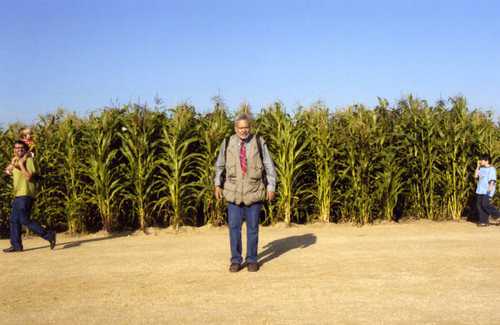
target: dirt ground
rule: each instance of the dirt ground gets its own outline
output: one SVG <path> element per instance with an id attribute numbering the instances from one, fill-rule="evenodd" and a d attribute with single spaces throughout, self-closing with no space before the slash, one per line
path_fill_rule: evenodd
<path id="1" fill-rule="evenodd" d="M 103 233 L 77 237 L 59 233 L 57 246 L 51 251 L 46 241 L 36 237 L 25 238 L 23 253 L 0 253 L 0 324 L 152 324 L 384 324 L 500 324 L 500 226 L 478 228 L 474 223 L 414 221 L 402 224 L 393 223 L 355 227 L 351 225 L 320 224 L 262 227 L 260 233 L 259 252 L 260 272 L 251 273 L 244 269 L 238 273 L 229 273 L 229 239 L 227 228 L 182 228 L 176 233 L 169 229 L 149 229 L 149 235 L 139 232 L 109 236 Z M 9 240 L 0 240 L 0 248 L 10 247 Z"/>

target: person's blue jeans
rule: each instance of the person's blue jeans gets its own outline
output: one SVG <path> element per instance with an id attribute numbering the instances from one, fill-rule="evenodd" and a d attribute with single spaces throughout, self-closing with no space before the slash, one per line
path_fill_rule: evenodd
<path id="1" fill-rule="evenodd" d="M 242 243 L 241 232 L 244 215 L 246 219 L 247 231 L 247 254 L 245 259 L 247 263 L 257 263 L 258 240 L 259 224 L 259 217 L 261 209 L 261 203 L 256 203 L 249 206 L 243 205 L 245 204 L 238 205 L 228 202 L 228 217 L 231 254 L 231 263 L 243 263 L 242 254 Z"/>
<path id="2" fill-rule="evenodd" d="M 22 226 L 23 226 L 32 231 L 39 236 L 49 241 L 54 236 L 54 232 L 46 229 L 36 222 L 30 219 L 31 209 L 34 201 L 33 197 L 25 196 L 14 197 L 12 212 L 10 218 L 10 230 L 11 246 L 17 249 L 22 249 Z"/>
<path id="3" fill-rule="evenodd" d="M 479 222 L 483 224 L 489 224 L 489 216 L 491 215 L 493 219 L 497 220 L 500 216 L 500 211 L 494 207 L 491 203 L 491 199 L 492 198 L 487 195 L 477 195 L 477 207 L 479 214 Z"/>

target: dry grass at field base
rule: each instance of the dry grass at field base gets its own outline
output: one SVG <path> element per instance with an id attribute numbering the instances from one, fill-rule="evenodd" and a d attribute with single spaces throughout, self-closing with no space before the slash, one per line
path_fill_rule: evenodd
<path id="1" fill-rule="evenodd" d="M 388 223 L 356 227 L 346 224 L 279 225 L 261 228 L 259 258 L 262 265 L 260 272 L 250 273 L 245 269 L 235 274 L 229 272 L 229 239 L 227 227 L 216 228 L 209 226 L 199 228 L 183 227 L 178 230 L 151 228 L 144 232 L 121 233 L 110 236 L 104 232 L 83 236 L 58 235 L 58 244 L 52 252 L 47 243 L 38 237 L 24 238 L 24 253 L 0 254 L 0 319 L 2 324 L 38 323 L 43 324 L 146 324 L 155 323 L 182 324 L 227 323 L 258 324 L 500 324 L 500 226 L 481 228 L 470 222 L 445 222 L 413 221 L 400 224 Z M 9 240 L 0 240 L 1 248 L 9 247 Z"/>

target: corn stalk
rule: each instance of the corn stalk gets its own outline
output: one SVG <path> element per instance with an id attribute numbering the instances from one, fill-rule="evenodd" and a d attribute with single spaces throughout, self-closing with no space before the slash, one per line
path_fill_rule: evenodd
<path id="1" fill-rule="evenodd" d="M 5 173 L 1 172 L 0 177 L 0 185 L 2 189 L 0 192 L 0 235 L 9 236 L 9 220 L 11 211 L 13 194 L 13 183 L 11 178 Z M 13 131 L 10 127 L 3 131 L 0 126 L 0 159 L 1 165 L 0 167 L 2 171 L 9 165 L 13 156 L 13 143 L 17 140 L 17 136 L 15 136 Z"/>
<path id="2" fill-rule="evenodd" d="M 84 173 L 90 180 L 86 188 L 88 202 L 97 206 L 97 210 L 103 226 L 103 230 L 110 232 L 117 224 L 118 208 L 122 199 L 120 192 L 123 187 L 123 179 L 120 175 L 119 165 L 115 158 L 118 152 L 119 145 L 113 141 L 120 138 L 117 135 L 117 131 L 120 113 L 116 110 L 104 110 L 99 117 L 92 114 L 89 116 L 88 126 L 84 131 L 82 135 L 83 144 L 82 148 L 85 153 L 86 160 L 85 164 Z"/>
<path id="3" fill-rule="evenodd" d="M 307 193 L 301 182 L 302 173 L 307 163 L 305 153 L 309 140 L 306 134 L 306 128 L 302 125 L 296 123 L 300 114 L 300 110 L 293 119 L 286 113 L 286 109 L 281 104 L 278 102 L 262 111 L 259 122 L 260 126 L 260 130 L 266 140 L 277 171 L 278 181 L 276 205 L 278 206 L 278 218 L 288 224 L 290 224 L 293 212 L 297 210 L 297 205 L 305 200 Z"/>
<path id="4" fill-rule="evenodd" d="M 158 200 L 157 205 L 165 211 L 165 220 L 176 229 L 187 222 L 195 223 L 196 204 L 196 186 L 197 174 L 195 173 L 197 161 L 199 160 L 200 154 L 194 151 L 200 139 L 196 132 L 195 115 L 194 108 L 186 104 L 182 104 L 169 111 L 174 115 L 163 128 L 161 135 L 160 144 L 162 148 L 160 155 L 160 174 L 156 183 L 158 191 L 163 194 Z"/>
<path id="5" fill-rule="evenodd" d="M 424 217 L 428 219 L 435 219 L 441 209 L 437 189 L 438 181 L 442 174 L 440 167 L 442 163 L 439 153 L 441 149 L 443 135 L 442 126 L 442 108 L 429 106 L 425 101 L 416 100 L 410 95 L 404 103 L 403 114 L 404 145 L 409 149 L 406 158 L 409 165 L 407 176 L 411 181 L 410 193 L 409 197 L 413 197 L 413 210 L 417 217 Z"/>
<path id="6" fill-rule="evenodd" d="M 202 117 L 197 127 L 197 131 L 200 136 L 200 151 L 202 154 L 197 165 L 196 170 L 199 179 L 198 184 L 199 190 L 197 198 L 197 204 L 202 206 L 204 219 L 204 223 L 211 223 L 218 226 L 224 223 L 226 210 L 224 202 L 215 199 L 213 182 L 214 174 L 214 167 L 223 139 L 231 134 L 232 130 L 232 124 L 228 117 L 227 109 L 221 97 L 214 97 L 215 106 L 213 110 Z"/>
<path id="7" fill-rule="evenodd" d="M 372 195 L 372 191 L 376 167 L 375 153 L 374 149 L 375 140 L 374 133 L 376 128 L 377 118 L 374 114 L 361 105 L 354 105 L 339 117 L 340 146 L 338 150 L 341 154 L 343 168 L 340 172 L 342 180 L 342 198 L 343 204 L 341 208 L 342 219 L 348 219 L 360 225 L 373 221 L 373 216 L 372 209 L 376 204 L 376 198 Z"/>
<path id="8" fill-rule="evenodd" d="M 332 218 L 331 213 L 332 206 L 334 202 L 338 202 L 340 194 L 335 192 L 335 186 L 338 181 L 336 160 L 338 153 L 336 146 L 336 137 L 334 131 L 334 126 L 328 109 L 319 101 L 307 111 L 303 112 L 304 123 L 308 127 L 307 132 L 308 136 L 311 140 L 309 147 L 309 160 L 308 165 L 313 167 L 311 171 L 315 176 L 310 186 L 313 199 L 312 205 L 316 212 L 318 221 L 325 222 L 330 222 Z"/>
<path id="9" fill-rule="evenodd" d="M 142 106 L 135 104 L 133 106 L 129 105 L 124 107 L 124 113 L 121 117 L 121 123 L 122 127 L 118 134 L 121 139 L 121 152 L 126 159 L 126 163 L 124 164 L 123 183 L 126 189 L 123 194 L 123 198 L 131 203 L 131 209 L 130 213 L 138 217 L 139 226 L 142 231 L 151 224 L 153 216 L 153 210 L 157 197 L 155 189 L 155 181 L 154 176 L 159 168 L 159 161 L 157 153 L 159 140 L 158 142 L 157 136 L 160 132 L 161 113 L 153 112 Z"/>
<path id="10" fill-rule="evenodd" d="M 447 216 L 455 220 L 460 220 L 465 210 L 468 198 L 474 192 L 475 183 L 472 177 L 475 164 L 474 153 L 474 148 L 476 144 L 472 136 L 472 126 L 471 119 L 468 113 L 465 99 L 462 96 L 450 99 L 453 105 L 451 110 L 445 113 L 445 119 L 443 125 L 444 136 L 441 155 L 443 160 L 443 164 L 442 169 L 444 174 L 443 181 L 440 186 L 443 190 L 443 197 Z"/>
<path id="11" fill-rule="evenodd" d="M 395 220 L 395 209 L 399 201 L 400 196 L 404 193 L 407 183 L 403 177 L 405 169 L 405 161 L 402 159 L 405 147 L 401 145 L 400 140 L 403 133 L 396 125 L 397 113 L 388 109 L 388 102 L 379 98 L 379 105 L 374 109 L 377 116 L 377 127 L 375 133 L 375 140 L 374 144 L 375 148 L 374 159 L 376 163 L 375 179 L 373 191 L 380 207 L 378 214 L 383 218 L 389 221 Z"/>

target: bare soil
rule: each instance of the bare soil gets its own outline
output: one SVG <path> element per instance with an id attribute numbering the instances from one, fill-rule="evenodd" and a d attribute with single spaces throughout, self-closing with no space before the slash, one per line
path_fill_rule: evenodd
<path id="1" fill-rule="evenodd" d="M 46 241 L 37 237 L 24 238 L 24 253 L 0 253 L 0 324 L 42 324 L 229 324 L 500 324 L 500 226 L 478 228 L 474 223 L 413 221 L 401 224 L 390 223 L 357 227 L 350 225 L 320 224 L 262 227 L 260 233 L 259 273 L 251 273 L 244 269 L 237 273 L 229 273 L 229 237 L 227 228 L 182 228 L 176 232 L 170 229 L 149 229 L 147 234 L 140 232 L 110 235 L 100 233 L 77 237 L 59 233 L 57 246 L 51 251 Z M 10 247 L 9 240 L 0 240 L 1 248 Z"/>

